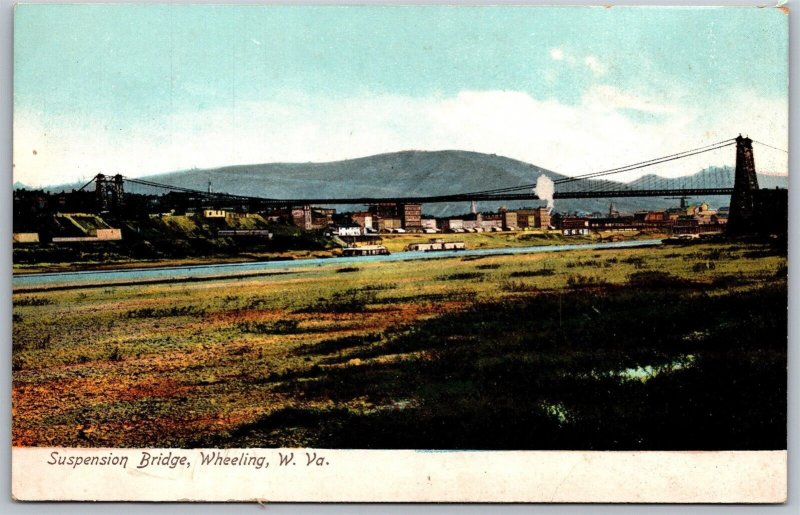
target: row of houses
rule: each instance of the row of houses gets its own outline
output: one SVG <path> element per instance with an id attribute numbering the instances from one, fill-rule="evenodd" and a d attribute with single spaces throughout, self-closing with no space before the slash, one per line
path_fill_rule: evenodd
<path id="1" fill-rule="evenodd" d="M 350 214 L 350 225 L 339 223 L 344 235 L 356 231 L 355 227 L 361 228 L 361 234 L 372 232 L 423 232 L 427 233 L 446 232 L 483 232 L 532 228 L 548 228 L 550 224 L 550 214 L 546 208 L 511 210 L 501 209 L 499 213 L 474 213 L 468 216 L 440 218 L 422 218 L 421 204 L 386 204 L 371 205 L 368 210 Z"/>
<path id="2" fill-rule="evenodd" d="M 727 220 L 727 208 L 712 210 L 707 203 L 658 211 L 645 211 L 622 217 L 611 205 L 607 217 L 598 213 L 587 216 L 564 214 L 551 215 L 548 209 L 543 207 L 511 210 L 502 207 L 498 213 L 474 213 L 464 216 L 440 218 L 422 218 L 422 204 L 416 203 L 383 203 L 371 205 L 365 210 L 337 216 L 336 209 L 313 207 L 309 205 L 271 211 L 262 215 L 269 221 L 286 221 L 305 230 L 332 229 L 332 233 L 342 237 L 361 237 L 384 233 L 420 232 L 430 234 L 444 232 L 455 233 L 508 231 L 534 229 L 556 229 L 567 235 L 584 235 L 591 232 L 608 231 L 628 231 L 653 229 L 676 232 L 697 232 L 718 230 Z M 223 209 L 204 209 L 201 216 L 208 219 L 243 216 Z"/>
<path id="3" fill-rule="evenodd" d="M 698 205 L 655 211 L 644 211 L 625 216 L 620 215 L 610 207 L 609 216 L 573 216 L 557 214 L 552 217 L 551 222 L 553 227 L 566 235 L 581 235 L 593 232 L 612 231 L 616 232 L 637 231 L 649 231 L 670 232 L 676 234 L 692 234 L 708 232 L 720 232 L 725 228 L 728 216 L 728 208 L 711 209 L 706 202 Z"/>
<path id="4" fill-rule="evenodd" d="M 416 203 L 382 203 L 369 206 L 367 210 L 350 214 L 350 218 L 352 222 L 365 229 L 383 232 L 391 232 L 400 229 L 404 231 L 423 231 L 427 226 L 423 224 L 422 211 L 422 204 Z"/>

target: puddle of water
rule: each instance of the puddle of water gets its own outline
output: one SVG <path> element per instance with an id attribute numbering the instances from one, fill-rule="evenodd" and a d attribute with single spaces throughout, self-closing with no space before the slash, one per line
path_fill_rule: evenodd
<path id="1" fill-rule="evenodd" d="M 400 399 L 391 401 L 389 404 L 381 405 L 371 405 L 362 411 L 366 414 L 372 414 L 389 411 L 402 411 L 411 408 L 417 407 L 417 402 L 413 399 Z"/>
<path id="2" fill-rule="evenodd" d="M 696 361 L 696 356 L 692 354 L 688 354 L 679 357 L 669 363 L 654 366 L 650 365 L 630 368 L 614 372 L 599 373 L 595 371 L 591 372 L 590 376 L 595 378 L 612 376 L 618 377 L 623 381 L 638 381 L 643 383 L 661 374 L 666 374 L 693 367 Z M 564 404 L 559 402 L 555 403 L 551 402 L 540 402 L 537 407 L 548 416 L 556 420 L 561 426 L 571 422 L 572 416 Z"/>
<path id="3" fill-rule="evenodd" d="M 413 402 L 410 400 L 398 400 L 394 402 L 393 401 L 391 408 L 391 409 L 402 410 L 412 406 Z"/>
<path id="4" fill-rule="evenodd" d="M 630 368 L 620 371 L 617 375 L 624 380 L 629 381 L 638 381 L 645 382 L 663 373 L 668 373 L 692 367 L 696 360 L 696 356 L 691 355 L 682 356 L 675 360 L 669 363 L 661 365 Z"/>
<path id="5" fill-rule="evenodd" d="M 558 421 L 559 425 L 563 425 L 567 423 L 570 417 L 569 413 L 565 406 L 561 403 L 551 403 L 541 402 L 539 407 L 544 413 Z"/>

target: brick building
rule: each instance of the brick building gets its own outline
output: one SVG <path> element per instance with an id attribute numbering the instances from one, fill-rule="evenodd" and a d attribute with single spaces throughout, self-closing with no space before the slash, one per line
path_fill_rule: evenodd
<path id="1" fill-rule="evenodd" d="M 422 230 L 422 224 L 421 220 L 422 210 L 422 205 L 418 203 L 382 203 L 369 206 L 369 212 L 372 217 L 373 223 L 379 230 L 398 229 L 400 228 L 408 230 Z"/>

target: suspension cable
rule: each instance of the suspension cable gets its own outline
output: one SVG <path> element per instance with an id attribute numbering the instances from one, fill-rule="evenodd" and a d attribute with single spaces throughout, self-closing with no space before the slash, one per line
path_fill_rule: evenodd
<path id="1" fill-rule="evenodd" d="M 601 176 L 625 172 L 643 168 L 699 154 L 716 150 L 735 144 L 735 139 L 729 139 L 709 145 L 649 160 L 620 167 L 565 178 L 554 181 L 556 184 L 591 178 Z"/>
<path id="2" fill-rule="evenodd" d="M 730 146 L 735 143 L 735 139 L 731 138 L 726 140 L 684 151 L 652 159 L 615 168 L 555 180 L 553 184 L 562 184 L 630 171 L 647 167 L 699 154 L 716 150 Z M 536 183 L 518 186 L 492 189 L 466 193 L 464 195 L 471 195 L 502 193 L 507 193 L 535 188 Z"/>
<path id="3" fill-rule="evenodd" d="M 769 145 L 765 143 L 759 142 L 761 141 L 752 140 L 753 142 L 772 149 L 783 152 L 788 154 L 788 150 L 783 149 Z"/>

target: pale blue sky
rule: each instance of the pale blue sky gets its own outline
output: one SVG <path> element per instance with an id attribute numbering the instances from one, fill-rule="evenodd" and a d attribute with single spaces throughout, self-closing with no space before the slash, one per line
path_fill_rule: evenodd
<path id="1" fill-rule="evenodd" d="M 115 168 L 134 176 L 174 169 L 254 162 L 329 160 L 406 148 L 462 148 L 508 155 L 567 173 L 582 173 L 590 163 L 629 161 L 625 159 L 642 142 L 620 147 L 621 157 L 589 156 L 573 162 L 562 155 L 576 153 L 564 140 L 576 138 L 581 149 L 591 145 L 592 134 L 614 131 L 620 139 L 670 137 L 676 145 L 648 145 L 647 150 L 680 151 L 684 140 L 691 147 L 745 132 L 786 147 L 788 18 L 776 9 L 735 8 L 673 9 L 654 8 L 402 7 L 292 7 L 168 5 L 20 5 L 16 9 L 14 88 L 15 128 L 15 174 L 19 180 L 39 183 L 84 176 Z M 531 140 L 546 133 L 562 139 L 531 149 Z"/>

